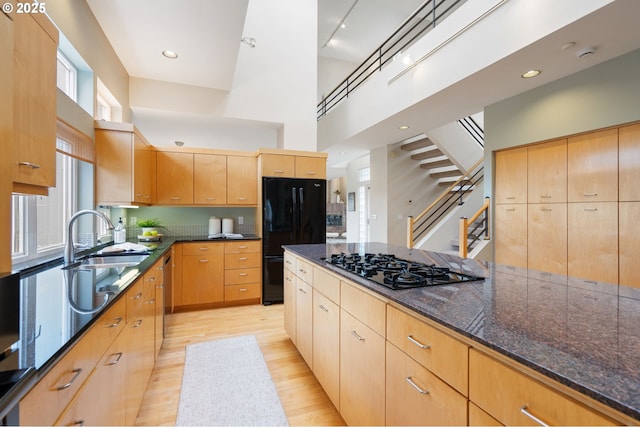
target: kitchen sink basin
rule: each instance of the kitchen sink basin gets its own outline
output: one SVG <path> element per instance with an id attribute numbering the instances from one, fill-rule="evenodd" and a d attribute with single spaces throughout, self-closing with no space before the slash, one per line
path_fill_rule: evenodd
<path id="1" fill-rule="evenodd" d="M 112 268 L 132 267 L 137 265 L 146 259 L 150 254 L 137 254 L 133 255 L 99 256 L 82 259 L 78 268 L 83 269 Z"/>

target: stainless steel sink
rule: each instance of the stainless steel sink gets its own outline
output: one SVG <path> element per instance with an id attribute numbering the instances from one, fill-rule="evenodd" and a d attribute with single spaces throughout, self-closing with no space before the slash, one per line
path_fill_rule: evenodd
<path id="1" fill-rule="evenodd" d="M 83 269 L 112 268 L 131 267 L 137 265 L 146 259 L 150 254 L 137 254 L 133 255 L 125 255 L 103 256 L 93 257 L 82 259 L 78 268 Z"/>

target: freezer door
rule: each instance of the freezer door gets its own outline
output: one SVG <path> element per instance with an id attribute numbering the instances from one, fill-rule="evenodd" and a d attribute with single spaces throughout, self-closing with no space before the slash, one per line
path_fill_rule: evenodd
<path id="1" fill-rule="evenodd" d="M 294 207 L 297 197 L 297 191 L 295 185 L 296 180 L 283 178 L 263 178 L 263 235 L 262 239 L 264 256 L 283 256 L 283 252 L 282 245 L 295 243 L 297 239 L 296 234 L 296 224 L 294 218 L 297 222 L 298 217 L 294 217 Z"/>
<path id="2" fill-rule="evenodd" d="M 284 274 L 284 266 L 283 257 L 267 257 L 269 256 L 263 258 L 263 277 L 262 300 L 263 305 L 270 305 L 276 303 L 282 303 L 284 300 L 284 290 L 283 286 L 284 282 L 283 276 Z"/>

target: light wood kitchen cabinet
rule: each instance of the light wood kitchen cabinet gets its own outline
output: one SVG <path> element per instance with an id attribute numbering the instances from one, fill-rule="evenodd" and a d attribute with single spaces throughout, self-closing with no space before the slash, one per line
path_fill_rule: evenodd
<path id="1" fill-rule="evenodd" d="M 567 139 L 562 139 L 534 145 L 528 147 L 527 160 L 528 158 L 527 173 L 528 203 L 559 203 L 567 201 Z"/>
<path id="2" fill-rule="evenodd" d="M 403 425 L 442 426 L 446 425 L 461 426 L 467 424 L 467 399 L 439 378 L 392 344 L 387 340 L 386 347 L 386 425 L 392 426 Z M 457 365 L 452 361 L 448 369 L 453 370 Z"/>
<path id="3" fill-rule="evenodd" d="M 194 204 L 201 205 L 225 205 L 227 202 L 227 156 L 223 155 L 206 154 L 194 153 L 194 171 L 193 175 L 194 181 Z"/>
<path id="4" fill-rule="evenodd" d="M 296 279 L 294 272 L 285 267 L 284 272 L 283 294 L 284 304 L 284 328 L 294 345 L 297 345 L 296 322 L 296 300 L 297 296 Z M 286 251 L 285 253 L 285 261 L 286 259 Z"/>
<path id="5" fill-rule="evenodd" d="M 528 151 L 526 147 L 511 149 L 495 153 L 495 204 L 504 204 L 527 203 L 527 176 L 528 178 L 527 165 L 528 164 L 527 155 Z"/>
<path id="6" fill-rule="evenodd" d="M 612 202 L 602 202 L 598 203 L 568 203 L 568 275 L 576 278 L 618 284 L 618 203 Z"/>
<path id="7" fill-rule="evenodd" d="M 527 263 L 528 238 L 527 233 L 527 222 L 528 208 L 526 204 L 503 204 L 495 206 L 494 218 L 495 224 L 494 236 L 495 242 L 495 263 L 527 268 Z"/>
<path id="8" fill-rule="evenodd" d="M 246 301 L 259 300 L 261 297 L 261 272 L 260 241 L 235 241 L 235 242 L 224 242 L 224 260 L 225 276 L 224 301 Z"/>
<path id="9" fill-rule="evenodd" d="M 528 204 L 527 250 L 528 268 L 530 269 L 565 275 L 567 274 L 567 258 L 568 254 L 567 237 L 567 203 L 550 203 L 548 204 Z"/>
<path id="10" fill-rule="evenodd" d="M 619 283 L 622 285 L 636 288 L 640 288 L 640 272 L 637 265 L 638 259 L 637 253 L 638 247 L 638 240 L 637 236 L 640 235 L 640 202 L 620 202 L 619 207 Z"/>
<path id="11" fill-rule="evenodd" d="M 618 128 L 584 134 L 568 138 L 567 164 L 568 176 L 568 202 L 593 202 L 618 201 Z"/>
<path id="12" fill-rule="evenodd" d="M 503 426 L 500 422 L 485 412 L 472 402 L 469 402 L 468 408 L 468 412 L 469 426 Z"/>
<path id="13" fill-rule="evenodd" d="M 0 99 L 0 150 L 9 153 L 11 149 L 10 145 L 13 138 L 13 69 L 14 33 L 13 22 L 10 16 L 4 13 L 0 13 L 0 55 L 9 66 L 0 67 L 0 91 L 3 95 Z M 0 206 L 11 206 L 12 188 L 12 156 L 6 155 L 0 157 Z M 11 233 L 3 233 L 0 237 L 0 271 L 12 271 L 11 247 Z M 0 227 L 5 230 L 10 230 L 12 226 L 12 213 L 10 208 L 0 209 Z"/>
<path id="14" fill-rule="evenodd" d="M 634 125 L 626 126 L 619 128 L 619 158 L 618 162 L 619 170 L 619 201 L 640 201 L 640 187 L 638 184 L 640 181 L 640 123 Z"/>
<path id="15" fill-rule="evenodd" d="M 182 276 L 181 285 L 175 296 L 177 306 L 183 306 L 221 302 L 224 300 L 224 245 L 219 242 L 199 242 L 195 243 L 184 243 L 182 249 L 183 253 L 182 260 Z"/>
<path id="16" fill-rule="evenodd" d="M 153 317 L 154 329 L 154 362 L 157 358 L 163 341 L 163 331 L 164 327 L 163 323 L 164 313 L 164 277 L 163 273 L 164 267 L 164 258 L 159 258 L 154 264 L 143 276 L 145 291 L 149 296 L 153 295 L 155 312 Z"/>
<path id="17" fill-rule="evenodd" d="M 386 303 L 381 299 L 363 290 L 359 286 L 353 285 L 348 282 L 341 280 L 341 291 L 340 300 L 342 309 L 350 313 L 361 321 L 378 334 L 385 338 L 386 328 Z"/>
<path id="18" fill-rule="evenodd" d="M 340 411 L 340 354 L 338 350 L 340 346 L 340 307 L 314 287 L 313 292 L 313 319 L 312 350 L 313 372 L 316 377 L 336 408 Z"/>
<path id="19" fill-rule="evenodd" d="M 95 148 L 96 164 L 95 168 L 96 184 L 96 200 L 98 204 L 107 205 L 129 204 L 138 205 L 148 205 L 154 203 L 155 173 L 155 154 L 151 146 L 139 130 L 131 124 L 99 121 L 95 121 Z"/>
<path id="20" fill-rule="evenodd" d="M 296 295 L 296 345 L 300 353 L 311 370 L 313 370 L 313 290 L 312 286 L 299 277 L 296 278 L 296 286 L 297 290 Z"/>
<path id="21" fill-rule="evenodd" d="M 505 365 L 493 358 L 472 348 L 469 353 L 469 396 L 470 400 L 489 415 L 505 425 L 539 425 L 524 413 L 530 414 L 548 425 L 615 425 L 612 421 L 556 391 L 549 388 L 525 374 Z"/>
<path id="22" fill-rule="evenodd" d="M 384 425 L 385 421 L 385 339 L 364 323 L 342 308 L 340 323 L 340 414 L 348 425 Z"/>
<path id="23" fill-rule="evenodd" d="M 256 157 L 250 156 L 227 156 L 227 205 L 257 205 L 258 200 L 257 191 L 257 161 Z"/>
<path id="24" fill-rule="evenodd" d="M 194 202 L 194 184 L 193 180 L 194 172 L 194 154 L 183 152 L 172 152 L 158 151 L 156 154 L 157 167 L 156 190 L 156 198 L 158 204 L 169 205 L 192 205 Z"/>
<path id="25" fill-rule="evenodd" d="M 260 158 L 261 176 L 274 177 L 295 177 L 295 156 L 291 155 L 275 154 L 261 154 Z"/>
<path id="26" fill-rule="evenodd" d="M 468 387 L 468 347 L 455 339 L 420 320 L 407 314 L 392 306 L 387 306 L 387 340 L 454 388 L 461 394 L 466 395 Z"/>
<path id="27" fill-rule="evenodd" d="M 10 147 L 12 160 L 13 192 L 48 195 L 47 187 L 56 187 L 56 151 L 57 85 L 56 74 L 58 31 L 45 14 L 23 14 L 13 13 L 13 38 L 14 42 L 13 61 L 13 138 Z"/>
<path id="28" fill-rule="evenodd" d="M 315 157 L 295 156 L 295 177 L 299 178 L 316 179 L 326 179 L 326 157 Z"/>

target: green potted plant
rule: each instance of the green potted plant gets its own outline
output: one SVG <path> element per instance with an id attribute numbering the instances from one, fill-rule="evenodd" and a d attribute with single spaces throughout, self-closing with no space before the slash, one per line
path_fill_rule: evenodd
<path id="1" fill-rule="evenodd" d="M 142 227 L 142 236 L 148 236 L 153 237 L 158 235 L 157 227 L 160 227 L 161 225 L 160 221 L 156 217 L 151 219 L 141 219 L 136 222 L 137 226 Z"/>

